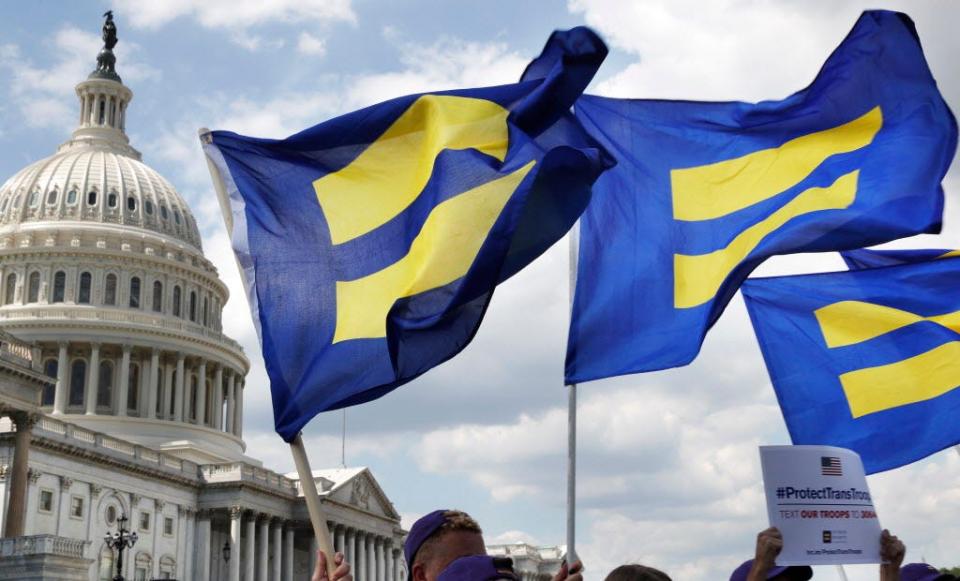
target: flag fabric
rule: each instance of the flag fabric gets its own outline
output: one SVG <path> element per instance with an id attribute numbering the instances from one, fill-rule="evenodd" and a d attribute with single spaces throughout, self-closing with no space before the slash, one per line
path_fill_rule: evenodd
<path id="1" fill-rule="evenodd" d="M 251 138 L 219 130 L 203 135 L 205 153 L 220 173 L 234 220 L 232 243 L 242 270 L 270 381 L 277 433 L 289 442 L 316 413 L 374 400 L 455 355 L 472 340 L 496 285 L 518 271 L 565 234 L 588 202 L 592 183 L 612 162 L 569 112 L 607 54 L 605 44 L 587 28 L 556 32 L 517 84 L 413 95 L 392 100 L 327 121 L 282 140 Z"/>
<path id="2" fill-rule="evenodd" d="M 960 256 L 900 266 L 798 276 L 748 279 L 741 288 L 793 444 L 833 445 L 854 450 L 860 455 L 869 474 L 905 465 L 960 442 L 960 308 Z"/>
<path id="3" fill-rule="evenodd" d="M 902 249 L 886 250 L 856 249 L 840 253 L 849 269 L 854 270 L 891 266 L 921 262 L 960 255 L 960 250 L 934 249 Z"/>
<path id="4" fill-rule="evenodd" d="M 956 150 L 957 126 L 928 69 L 912 22 L 905 15 L 883 10 L 864 13 L 809 87 L 783 100 L 757 103 L 630 100 L 583 96 L 575 106 L 576 114 L 590 133 L 617 159 L 617 165 L 596 182 L 593 200 L 581 218 L 578 274 L 568 345 L 566 376 L 568 383 L 685 365 L 695 358 L 706 335 L 744 279 L 767 257 L 778 254 L 853 249 L 923 232 L 939 232 L 944 198 L 940 183 Z"/>

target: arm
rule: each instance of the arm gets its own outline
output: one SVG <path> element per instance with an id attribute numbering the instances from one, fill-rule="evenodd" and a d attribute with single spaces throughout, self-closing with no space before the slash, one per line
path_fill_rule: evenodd
<path id="1" fill-rule="evenodd" d="M 762 581 L 766 580 L 768 572 L 774 567 L 776 558 L 782 549 L 783 545 L 783 541 L 781 533 L 775 527 L 771 527 L 758 534 L 754 562 L 746 581 Z"/>
<path id="2" fill-rule="evenodd" d="M 336 553 L 334 560 L 336 567 L 332 578 L 327 575 L 327 560 L 325 555 L 322 551 L 318 551 L 316 566 L 311 581 L 352 581 L 353 579 L 350 573 L 350 565 L 346 563 L 343 553 Z"/>
<path id="3" fill-rule="evenodd" d="M 880 581 L 900 581 L 899 569 L 904 559 L 906 550 L 904 544 L 895 536 L 890 534 L 888 530 L 884 529 L 881 535 L 880 542 L 881 547 L 880 550 L 881 557 L 885 563 L 880 564 Z"/>

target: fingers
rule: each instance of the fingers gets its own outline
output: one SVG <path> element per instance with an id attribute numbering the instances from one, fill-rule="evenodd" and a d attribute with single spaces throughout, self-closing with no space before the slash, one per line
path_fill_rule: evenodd
<path id="1" fill-rule="evenodd" d="M 352 580 L 352 576 L 350 574 L 350 566 L 345 560 L 343 553 L 336 553 L 334 560 L 336 567 L 332 581 L 348 581 Z"/>
<path id="2" fill-rule="evenodd" d="M 583 573 L 582 572 L 584 568 L 582 561 L 578 559 L 569 570 L 569 574 Z"/>
<path id="3" fill-rule="evenodd" d="M 326 555 L 318 549 L 317 554 L 316 564 L 311 581 L 324 581 L 328 579 L 326 571 L 327 571 Z"/>

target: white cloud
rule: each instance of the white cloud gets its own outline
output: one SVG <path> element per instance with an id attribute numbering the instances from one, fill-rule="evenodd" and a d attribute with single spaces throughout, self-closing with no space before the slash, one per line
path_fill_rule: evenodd
<path id="1" fill-rule="evenodd" d="M 178 18 L 185 17 L 193 18 L 206 28 L 225 28 L 240 29 L 268 23 L 325 22 L 356 22 L 356 17 L 349 0 L 166 0 L 162 2 L 151 0 L 119 0 L 114 3 L 118 12 L 128 18 L 135 27 L 158 28 Z"/>
<path id="2" fill-rule="evenodd" d="M 324 40 L 307 32 L 303 32 L 298 36 L 297 46 L 297 50 L 302 54 L 320 57 L 324 56 L 326 53 L 326 44 Z"/>

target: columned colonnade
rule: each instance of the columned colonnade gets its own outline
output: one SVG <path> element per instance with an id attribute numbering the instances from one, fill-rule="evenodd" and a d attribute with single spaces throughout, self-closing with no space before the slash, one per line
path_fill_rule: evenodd
<path id="1" fill-rule="evenodd" d="M 45 393 L 43 404 L 52 406 L 52 415 L 71 414 L 129 416 L 176 421 L 205 426 L 242 437 L 242 426 L 244 377 L 242 372 L 220 363 L 184 353 L 153 348 L 135 347 L 129 344 L 75 343 L 59 342 L 55 357 L 44 354 L 44 371 L 57 379 L 52 399 Z"/>
<path id="2" fill-rule="evenodd" d="M 14 410 L 0 406 L 0 416 L 7 416 L 12 420 L 16 428 L 13 460 L 7 476 L 10 488 L 4 521 L 3 538 L 9 538 L 23 536 L 26 516 L 28 476 L 28 459 L 32 429 L 39 418 L 36 414 L 32 414 L 24 411 Z"/>

